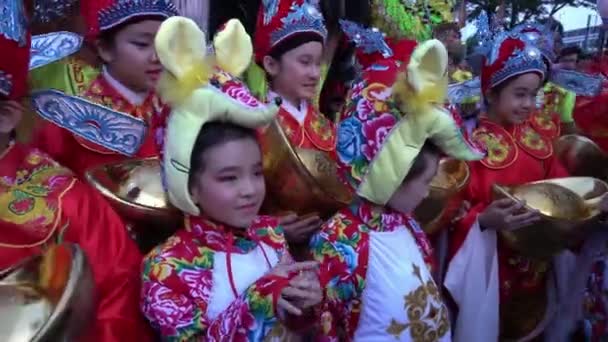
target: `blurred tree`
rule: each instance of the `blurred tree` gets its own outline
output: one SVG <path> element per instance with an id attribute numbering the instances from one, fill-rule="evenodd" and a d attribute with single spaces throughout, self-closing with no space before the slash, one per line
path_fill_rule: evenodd
<path id="1" fill-rule="evenodd" d="M 504 3 L 504 14 L 503 23 L 508 27 L 512 27 L 522 22 L 530 20 L 537 20 L 541 21 L 551 17 L 559 11 L 567 6 L 578 7 L 590 7 L 592 8 L 596 6 L 596 0 L 467 0 L 468 21 L 473 21 L 479 14 L 483 10 L 491 16 L 496 17 L 500 12 L 500 8 Z"/>

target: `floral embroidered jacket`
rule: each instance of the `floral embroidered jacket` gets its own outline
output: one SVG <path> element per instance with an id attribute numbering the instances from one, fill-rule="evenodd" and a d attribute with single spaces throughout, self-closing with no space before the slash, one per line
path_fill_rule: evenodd
<path id="1" fill-rule="evenodd" d="M 430 274 L 434 254 L 424 232 L 411 217 L 393 212 L 367 203 L 360 203 L 341 210 L 323 225 L 322 229 L 311 241 L 311 248 L 314 259 L 320 263 L 321 284 L 325 290 L 325 300 L 321 317 L 321 331 L 318 340 L 323 341 L 367 340 L 372 341 L 445 341 L 450 339 L 450 326 L 447 309 L 440 298 L 439 291 Z"/>
<path id="2" fill-rule="evenodd" d="M 71 169 L 81 178 L 88 169 L 94 167 L 128 158 L 75 135 L 68 131 L 50 122 L 44 122 L 35 134 L 33 141 L 34 145 L 48 153 L 61 164 Z M 83 96 L 89 100 L 120 112 L 140 118 L 148 122 L 154 114 L 161 111 L 163 107 L 161 102 L 157 96 L 151 93 L 140 106 L 131 103 L 117 90 L 111 85 L 104 74 L 100 74 L 90 85 Z M 135 157 L 152 157 L 158 155 L 152 132 L 148 132 L 147 138 Z"/>
<path id="3" fill-rule="evenodd" d="M 184 229 L 178 232 L 165 243 L 154 250 L 145 258 L 143 265 L 143 286 L 140 304 L 145 315 L 166 341 L 196 340 L 205 341 L 259 341 L 281 333 L 276 314 L 276 302 L 282 290 L 290 280 L 267 273 L 281 258 L 286 257 L 286 244 L 277 220 L 269 217 L 261 216 L 255 220 L 247 231 L 239 233 L 200 217 L 186 217 Z"/>
<path id="4" fill-rule="evenodd" d="M 83 250 L 92 268 L 97 299 L 96 319 L 90 333 L 82 340 L 109 342 L 128 340 L 135 341 L 152 341 L 152 332 L 139 311 L 137 296 L 140 288 L 139 271 L 141 256 L 135 244 L 129 237 L 122 221 L 109 205 L 93 190 L 76 179 L 68 169 L 62 167 L 40 151 L 17 144 L 13 146 L 0 157 L 0 270 L 6 269 L 28 257 L 39 253 L 50 245 L 64 241 L 78 244 Z"/>
<path id="5" fill-rule="evenodd" d="M 515 185 L 552 178 L 567 177 L 568 173 L 553 153 L 552 140 L 550 135 L 541 133 L 529 122 L 506 128 L 490 121 L 486 118 L 482 118 L 477 129 L 473 133 L 473 139 L 487 149 L 489 155 L 483 160 L 469 163 L 471 174 L 470 180 L 463 194 L 463 199 L 471 203 L 471 208 L 465 217 L 456 224 L 450 234 L 450 257 L 454 256 L 463 244 L 477 217 L 493 201 L 492 184 Z M 517 312 L 508 309 L 507 304 L 520 305 L 529 304 L 527 317 L 533 320 L 543 318 L 546 304 L 546 279 L 551 266 L 550 260 L 535 260 L 523 257 L 508 247 L 500 238 L 497 245 L 499 270 L 498 274 L 502 324 L 505 320 L 514 321 L 521 329 L 524 323 L 515 316 L 523 317 L 518 306 Z M 533 329 L 537 325 L 531 323 Z"/>

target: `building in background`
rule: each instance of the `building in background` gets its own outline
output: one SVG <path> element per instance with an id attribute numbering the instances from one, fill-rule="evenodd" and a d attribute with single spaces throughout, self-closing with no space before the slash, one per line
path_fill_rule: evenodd
<path id="1" fill-rule="evenodd" d="M 563 39 L 564 46 L 578 46 L 587 52 L 596 51 L 599 43 L 600 30 L 601 26 L 591 26 L 593 27 L 583 28 L 577 29 L 564 32 Z"/>

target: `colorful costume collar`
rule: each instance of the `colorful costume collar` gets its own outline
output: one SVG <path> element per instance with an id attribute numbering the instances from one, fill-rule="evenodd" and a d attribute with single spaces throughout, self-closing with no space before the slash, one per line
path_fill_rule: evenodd
<path id="1" fill-rule="evenodd" d="M 538 132 L 527 122 L 506 128 L 485 118 L 481 118 L 479 122 L 478 128 L 474 130 L 472 136 L 475 141 L 486 148 L 488 155 L 480 162 L 485 166 L 491 169 L 503 169 L 508 167 L 514 163 L 518 158 L 520 149 L 536 159 L 543 160 L 549 158 L 553 153 L 553 148 L 552 141 L 542 134 Z"/>
<path id="2" fill-rule="evenodd" d="M 253 222 L 249 228 L 245 229 L 232 228 L 213 221 L 205 217 L 186 215 L 185 222 L 185 229 L 192 234 L 192 236 L 198 239 L 200 244 L 210 248 L 218 252 L 245 254 L 254 249 L 259 243 L 263 235 L 268 232 L 264 229 L 270 227 L 278 227 L 277 221 L 273 218 L 261 216 L 257 218 Z"/>
<path id="3" fill-rule="evenodd" d="M 364 223 L 371 231 L 378 232 L 391 232 L 400 227 L 406 227 L 412 234 L 422 254 L 426 264 L 430 266 L 434 264 L 433 253 L 433 249 L 424 232 L 416 221 L 411 216 L 400 213 L 382 206 L 375 205 L 367 201 L 359 201 L 350 206 L 350 211 Z"/>
<path id="4" fill-rule="evenodd" d="M 102 66 L 102 74 L 106 81 L 110 86 L 130 103 L 136 106 L 143 104 L 147 96 L 147 94 L 136 93 L 127 87 L 109 73 L 106 66 Z"/>

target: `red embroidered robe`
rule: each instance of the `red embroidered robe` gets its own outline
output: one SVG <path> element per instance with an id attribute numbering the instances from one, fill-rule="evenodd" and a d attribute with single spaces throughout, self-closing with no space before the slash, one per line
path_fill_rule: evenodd
<path id="1" fill-rule="evenodd" d="M 137 300 L 140 286 L 139 275 L 141 256 L 135 244 L 129 237 L 123 222 L 107 203 L 98 194 L 76 179 L 68 169 L 62 167 L 40 151 L 20 145 L 14 145 L 0 157 L 0 270 L 6 269 L 26 258 L 41 252 L 47 246 L 64 241 L 78 244 L 83 250 L 92 269 L 95 286 L 97 306 L 94 323 L 84 341 L 114 342 L 119 341 L 152 341 L 151 329 L 139 311 Z"/>
<path id="2" fill-rule="evenodd" d="M 454 256 L 465 240 L 469 231 L 477 217 L 493 200 L 491 188 L 493 184 L 515 185 L 552 178 L 567 177 L 567 172 L 553 153 L 552 142 L 550 136 L 539 133 L 529 122 L 505 128 L 484 118 L 480 120 L 479 126 L 473 133 L 473 138 L 487 148 L 488 156 L 483 160 L 469 163 L 471 174 L 470 182 L 464 191 L 464 200 L 469 201 L 472 207 L 465 217 L 456 224 L 450 235 L 450 256 Z M 497 248 L 498 254 L 501 333 L 511 333 L 506 327 L 526 330 L 535 328 L 534 324 L 544 317 L 547 274 L 551 267 L 550 261 L 532 260 L 519 255 L 511 249 L 499 238 Z M 528 312 L 515 312 L 509 308 L 524 309 Z"/>

